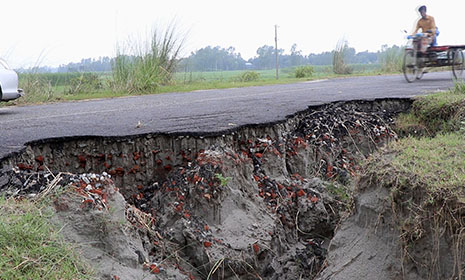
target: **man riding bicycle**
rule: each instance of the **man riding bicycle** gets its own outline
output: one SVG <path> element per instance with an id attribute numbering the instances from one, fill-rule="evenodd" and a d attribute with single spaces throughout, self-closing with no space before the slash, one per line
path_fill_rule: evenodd
<path id="1" fill-rule="evenodd" d="M 431 16 L 426 14 L 427 9 L 424 5 L 418 8 L 418 10 L 421 16 L 416 25 L 415 31 L 413 32 L 412 36 L 413 36 L 421 29 L 422 33 L 426 33 L 428 38 L 428 43 L 432 46 L 436 46 L 437 42 L 436 38 L 439 33 L 439 32 L 435 23 L 434 17 Z"/>

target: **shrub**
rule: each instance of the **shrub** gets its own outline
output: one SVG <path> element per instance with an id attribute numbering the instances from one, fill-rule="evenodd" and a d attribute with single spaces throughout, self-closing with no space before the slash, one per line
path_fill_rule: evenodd
<path id="1" fill-rule="evenodd" d="M 306 65 L 308 66 L 300 66 L 296 68 L 295 72 L 295 76 L 296 78 L 300 78 L 311 77 L 312 76 L 314 72 L 314 68 L 312 66 Z"/>
<path id="2" fill-rule="evenodd" d="M 242 82 L 246 82 L 255 81 L 259 79 L 260 74 L 254 71 L 245 71 L 247 72 L 243 72 L 238 78 L 238 81 Z"/>

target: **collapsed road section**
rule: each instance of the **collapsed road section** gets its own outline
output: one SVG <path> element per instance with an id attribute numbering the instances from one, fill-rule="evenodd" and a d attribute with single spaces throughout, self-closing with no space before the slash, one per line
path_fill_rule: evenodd
<path id="1" fill-rule="evenodd" d="M 396 137 L 391 125 L 396 115 L 409 110 L 412 101 L 408 99 L 382 99 L 371 101 L 339 102 L 310 108 L 277 123 L 248 126 L 216 134 L 149 134 L 126 137 L 86 137 L 42 140 L 28 144 L 22 151 L 3 158 L 1 162 L 0 192 L 8 196 L 38 196 L 52 187 L 72 190 L 54 203 L 58 218 L 64 224 L 70 216 L 72 225 L 65 226 L 70 241 L 85 244 L 96 244 L 94 250 L 81 250 L 81 254 L 95 265 L 98 276 L 103 279 L 133 279 L 147 274 L 162 279 L 312 279 L 325 268 L 328 245 L 341 218 L 352 205 L 351 182 L 358 170 L 359 162 L 382 145 Z M 102 219 L 92 215 L 108 215 L 106 230 L 89 224 Z"/>

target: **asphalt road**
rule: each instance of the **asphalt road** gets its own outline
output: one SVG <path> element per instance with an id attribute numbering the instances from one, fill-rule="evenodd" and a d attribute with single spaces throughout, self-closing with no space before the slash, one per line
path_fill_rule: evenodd
<path id="1" fill-rule="evenodd" d="M 29 141 L 58 137 L 95 135 L 102 136 L 120 136 L 162 132 L 168 133 L 181 132 L 217 132 L 248 124 L 266 123 L 282 120 L 287 116 L 303 110 L 312 105 L 317 105 L 334 101 L 385 98 L 404 98 L 450 88 L 453 84 L 450 72 L 427 73 L 422 80 L 411 84 L 407 83 L 401 75 L 344 78 L 291 84 L 215 90 L 205 90 L 186 93 L 173 93 L 64 103 L 44 105 L 0 108 L 0 158 L 20 149 Z"/>

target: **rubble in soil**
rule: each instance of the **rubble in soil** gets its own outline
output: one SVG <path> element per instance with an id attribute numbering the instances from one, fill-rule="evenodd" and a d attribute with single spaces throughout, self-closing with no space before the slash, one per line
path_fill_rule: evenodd
<path id="1" fill-rule="evenodd" d="M 215 142 L 207 147 L 183 149 L 176 152 L 158 147 L 145 147 L 151 152 L 145 153 L 135 151 L 127 155 L 137 163 L 124 168 L 112 166 L 109 160 L 116 159 L 96 151 L 97 162 L 103 162 L 106 170 L 102 175 L 79 175 L 64 174 L 60 177 L 73 189 L 80 202 L 74 208 L 110 213 L 109 198 L 119 193 L 111 182 L 125 176 L 138 176 L 144 166 L 141 162 L 153 162 L 157 174 L 151 179 L 132 188 L 119 186 L 126 200 L 117 202 L 125 209 L 124 219 L 131 225 L 131 235 L 119 228 L 112 229 L 131 240 L 118 254 L 125 257 L 118 262 L 134 271 L 144 271 L 157 279 L 304 279 L 313 279 L 325 266 L 328 244 L 341 217 L 351 204 L 350 193 L 347 187 L 358 169 L 358 162 L 385 142 L 396 137 L 390 127 L 397 110 L 387 110 L 378 103 L 368 102 L 327 104 L 304 113 L 287 123 L 288 130 L 274 128 L 274 134 L 256 132 L 243 137 L 236 137 L 234 143 Z M 54 177 L 42 171 L 47 161 L 35 154 L 32 162 L 21 162 L 11 169 L 4 167 L 0 179 L 0 192 L 11 196 L 26 195 L 32 197 L 47 189 Z M 87 168 L 90 163 L 89 157 L 78 156 L 77 168 Z M 101 247 L 109 249 L 116 246 L 111 243 Z"/>

